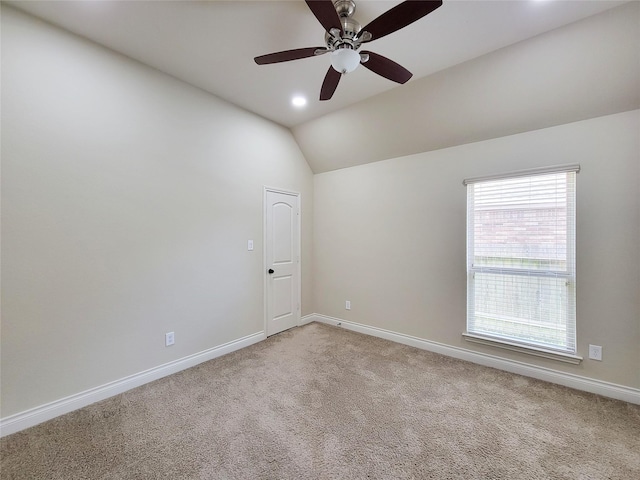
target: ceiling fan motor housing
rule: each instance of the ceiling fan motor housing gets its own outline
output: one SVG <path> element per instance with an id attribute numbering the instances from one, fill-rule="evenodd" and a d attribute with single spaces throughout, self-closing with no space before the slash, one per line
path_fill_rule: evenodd
<path id="1" fill-rule="evenodd" d="M 362 27 L 356 20 L 351 17 L 345 17 L 341 19 L 344 32 L 343 38 L 353 39 L 361 31 Z"/>
<path id="2" fill-rule="evenodd" d="M 353 18 L 356 8 L 354 0 L 335 0 L 334 6 L 338 14 L 342 26 L 343 32 L 338 32 L 336 28 L 329 33 L 325 33 L 325 39 L 328 49 L 335 50 L 342 48 L 347 48 L 356 50 L 360 47 L 357 37 L 362 28 L 359 22 Z"/>

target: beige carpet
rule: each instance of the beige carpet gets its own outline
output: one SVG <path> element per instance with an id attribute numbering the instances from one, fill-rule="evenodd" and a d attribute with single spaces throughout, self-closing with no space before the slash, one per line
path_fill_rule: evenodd
<path id="1" fill-rule="evenodd" d="M 640 407 L 467 363 L 368 336 L 314 323 L 282 333 L 258 344 L 1 439 L 1 479 L 509 479 L 640 479 Z"/>

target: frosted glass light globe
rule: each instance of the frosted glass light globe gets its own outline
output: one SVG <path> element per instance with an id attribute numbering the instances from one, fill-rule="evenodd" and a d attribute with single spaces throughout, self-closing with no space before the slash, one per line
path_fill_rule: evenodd
<path id="1" fill-rule="evenodd" d="M 360 62 L 360 55 L 354 50 L 347 48 L 341 48 L 331 53 L 331 63 L 334 69 L 340 73 L 350 73 L 356 69 Z"/>

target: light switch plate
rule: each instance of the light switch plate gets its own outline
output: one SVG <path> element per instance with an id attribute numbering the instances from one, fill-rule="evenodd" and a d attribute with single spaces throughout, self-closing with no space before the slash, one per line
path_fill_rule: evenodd
<path id="1" fill-rule="evenodd" d="M 253 240 L 248 240 L 248 244 L 247 245 L 248 251 L 253 251 L 254 249 L 254 245 Z"/>

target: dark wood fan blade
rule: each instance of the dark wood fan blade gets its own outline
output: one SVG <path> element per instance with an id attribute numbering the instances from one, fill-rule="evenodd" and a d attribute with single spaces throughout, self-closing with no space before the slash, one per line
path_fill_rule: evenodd
<path id="1" fill-rule="evenodd" d="M 412 77 L 412 73 L 400 65 L 385 57 L 369 51 L 362 51 L 361 54 L 365 54 L 369 56 L 368 61 L 362 63 L 363 66 L 376 73 L 388 79 L 401 84 L 405 83 Z"/>
<path id="2" fill-rule="evenodd" d="M 296 49 L 278 52 L 255 57 L 254 60 L 258 65 L 269 64 L 283 62 L 315 56 L 318 50 L 324 51 L 328 50 L 324 47 L 312 47 L 306 48 Z"/>
<path id="3" fill-rule="evenodd" d="M 338 28 L 342 33 L 343 28 L 339 17 L 335 8 L 332 0 L 305 0 L 309 8 L 316 17 L 326 31 L 330 33 L 331 28 Z"/>
<path id="4" fill-rule="evenodd" d="M 322 101 L 331 99 L 336 89 L 341 78 L 342 74 L 337 72 L 331 65 L 328 70 L 322 85 L 320 95 L 320 100 Z"/>
<path id="5" fill-rule="evenodd" d="M 361 30 L 369 32 L 372 36 L 368 41 L 375 40 L 394 32 L 416 21 L 430 13 L 442 5 L 442 1 L 407 0 L 392 8 L 375 19 Z"/>

